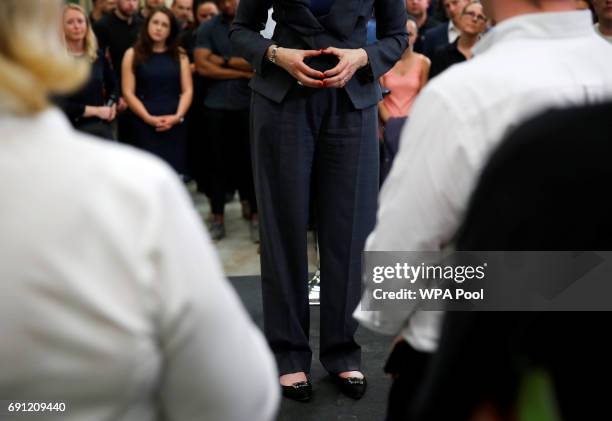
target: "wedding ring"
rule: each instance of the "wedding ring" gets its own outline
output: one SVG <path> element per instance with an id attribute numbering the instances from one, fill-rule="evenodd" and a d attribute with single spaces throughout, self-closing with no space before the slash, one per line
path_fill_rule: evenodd
<path id="1" fill-rule="evenodd" d="M 302 82 L 298 80 L 297 83 L 298 85 L 303 86 L 303 83 Z"/>

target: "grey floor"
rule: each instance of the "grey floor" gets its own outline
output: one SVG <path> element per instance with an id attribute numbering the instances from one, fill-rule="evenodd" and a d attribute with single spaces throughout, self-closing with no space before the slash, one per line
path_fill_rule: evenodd
<path id="1" fill-rule="evenodd" d="M 382 370 L 392 338 L 376 334 L 365 329 L 360 328 L 357 335 L 357 342 L 362 345 L 362 355 L 363 369 L 368 378 L 368 390 L 363 399 L 357 401 L 347 398 L 338 391 L 319 362 L 318 357 L 319 327 L 319 306 L 311 306 L 311 345 L 313 349 L 313 360 L 311 376 L 313 384 L 313 399 L 307 403 L 301 403 L 283 399 L 281 405 L 278 421 L 380 421 L 384 419 L 389 383 Z M 258 276 L 232 277 L 231 281 L 257 325 L 261 327 L 263 319 L 261 305 L 260 281 Z"/>

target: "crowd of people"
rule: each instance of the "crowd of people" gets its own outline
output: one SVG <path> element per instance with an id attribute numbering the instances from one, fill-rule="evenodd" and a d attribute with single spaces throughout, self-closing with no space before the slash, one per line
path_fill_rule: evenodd
<path id="1" fill-rule="evenodd" d="M 608 164 L 612 97 L 612 0 L 313 0 L 307 1 L 189 0 L 94 0 L 91 12 L 62 0 L 1 0 L 0 15 L 0 191 L 7 202 L 0 212 L 0 330 L 6 343 L 0 348 L 0 400 L 31 398 L 69 402 L 71 410 L 58 418 L 69 420 L 273 420 L 281 397 L 306 402 L 312 399 L 310 320 L 307 283 L 306 232 L 314 221 L 320 247 L 321 291 L 319 360 L 343 394 L 358 401 L 366 394 L 368 374 L 362 371 L 361 347 L 354 338 L 359 325 L 396 337 L 385 370 L 392 379 L 386 421 L 513 420 L 522 412 L 521 389 L 534 373 L 545 372 L 545 397 L 562 420 L 596 419 L 608 409 L 593 382 L 609 368 L 609 347 L 602 338 L 609 321 L 600 313 L 551 314 L 465 313 L 420 310 L 417 303 L 367 312 L 371 291 L 362 292 L 362 251 L 535 250 L 603 250 L 611 246 L 610 205 L 601 196 L 612 176 Z M 261 243 L 263 332 L 256 328 L 225 278 L 211 241 L 225 238 L 225 201 L 238 190 L 253 242 Z M 192 179 L 210 200 L 212 217 L 206 230 L 182 184 Z"/>
<path id="2" fill-rule="evenodd" d="M 165 160 L 186 180 L 195 180 L 199 192 L 209 197 L 212 212 L 209 230 L 214 240 L 221 240 L 225 235 L 224 210 L 227 197 L 239 191 L 244 217 L 249 221 L 252 241 L 259 242 L 259 224 L 249 138 L 250 80 L 254 74 L 251 65 L 242 58 L 234 56 L 227 36 L 238 2 L 230 1 L 174 0 L 165 14 L 170 30 L 164 43 L 152 55 L 154 27 L 149 18 L 152 13 L 167 4 L 164 0 L 146 0 L 141 8 L 138 0 L 95 0 L 89 17 L 76 5 L 67 6 L 64 18 L 64 31 L 67 48 L 72 56 L 87 56 L 93 65 L 92 79 L 77 93 L 58 100 L 75 127 L 85 132 L 136 146 L 153 153 Z M 385 95 L 379 106 L 379 137 L 381 141 L 381 183 L 385 178 L 398 147 L 399 134 L 416 98 L 427 82 L 454 64 L 472 59 L 472 48 L 493 23 L 485 14 L 480 2 L 467 0 L 406 0 L 409 47 L 394 67 L 379 79 Z M 596 30 L 610 41 L 612 26 L 598 0 L 593 5 L 597 17 Z M 593 7 L 586 1 L 576 1 L 576 8 Z M 190 65 L 189 75 L 182 58 L 185 53 Z M 137 51 L 137 60 L 134 66 L 133 51 Z M 216 19 L 208 25 L 201 25 L 212 18 Z M 123 62 L 127 51 L 127 63 Z"/>

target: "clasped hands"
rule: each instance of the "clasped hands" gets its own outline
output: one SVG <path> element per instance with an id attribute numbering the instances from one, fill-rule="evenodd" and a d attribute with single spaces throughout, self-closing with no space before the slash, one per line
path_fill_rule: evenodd
<path id="1" fill-rule="evenodd" d="M 150 116 L 146 119 L 146 123 L 154 127 L 157 132 L 161 132 L 170 130 L 174 126 L 180 123 L 181 119 L 178 115 L 166 115 L 162 116 Z"/>
<path id="2" fill-rule="evenodd" d="M 365 49 L 341 49 L 333 47 L 329 47 L 321 50 L 302 50 L 283 48 L 278 48 L 276 54 L 276 64 L 283 68 L 295 78 L 301 85 L 313 88 L 342 88 L 351 80 L 357 70 L 367 65 L 368 61 L 368 57 Z M 313 69 L 304 62 L 305 58 L 319 56 L 324 54 L 335 55 L 339 61 L 335 67 L 324 72 Z"/>

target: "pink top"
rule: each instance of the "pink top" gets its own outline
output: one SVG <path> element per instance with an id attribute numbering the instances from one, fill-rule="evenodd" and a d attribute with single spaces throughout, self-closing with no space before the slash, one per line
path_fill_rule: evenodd
<path id="1" fill-rule="evenodd" d="M 421 87 L 421 77 L 423 60 L 417 60 L 415 65 L 406 74 L 402 75 L 393 69 L 386 73 L 382 78 L 382 82 L 383 86 L 391 90 L 391 93 L 384 98 L 383 102 L 389 112 L 389 116 L 393 118 L 398 117 L 404 117 L 408 116 L 418 93 Z"/>

